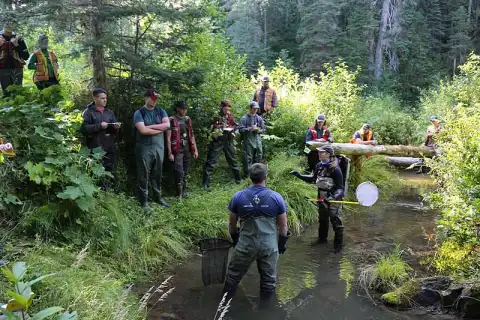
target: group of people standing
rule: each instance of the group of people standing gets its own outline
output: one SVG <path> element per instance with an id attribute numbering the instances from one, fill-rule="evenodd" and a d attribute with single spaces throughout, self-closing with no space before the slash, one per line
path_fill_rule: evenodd
<path id="1" fill-rule="evenodd" d="M 145 105 L 133 114 L 133 124 L 135 128 L 135 150 L 138 187 L 138 198 L 143 208 L 149 209 L 149 199 L 164 207 L 169 206 L 163 198 L 161 188 L 165 150 L 169 161 L 174 164 L 176 195 L 181 198 L 188 196 L 186 176 L 189 170 L 191 159 L 198 159 L 199 153 L 194 135 L 193 122 L 187 114 L 188 107 L 185 102 L 179 101 L 174 104 L 174 115 L 169 117 L 165 109 L 155 106 L 160 95 L 153 89 L 149 89 L 145 94 Z M 269 78 L 265 76 L 262 80 L 262 87 L 256 90 L 253 101 L 248 105 L 248 113 L 242 117 L 238 123 L 231 112 L 232 102 L 228 100 L 221 101 L 218 114 L 214 117 L 211 128 L 211 141 L 208 146 L 207 158 L 203 172 L 202 187 L 209 191 L 212 172 L 218 164 L 220 153 L 224 153 L 228 163 L 231 167 L 236 184 L 241 182 L 241 173 L 236 161 L 236 148 L 233 140 L 237 134 L 241 134 L 243 146 L 243 174 L 248 177 L 248 168 L 254 163 L 259 163 L 263 161 L 263 151 L 261 134 L 266 132 L 265 122 L 262 116 L 272 111 L 277 105 L 275 90 L 269 87 Z M 115 149 L 115 142 L 121 125 L 117 120 L 112 110 L 107 108 L 107 92 L 101 87 L 92 92 L 93 102 L 83 111 L 83 120 L 81 131 L 85 137 L 86 145 L 89 149 L 102 148 L 105 153 L 102 163 L 106 171 L 113 171 L 116 162 Z M 109 184 L 104 184 L 102 188 L 107 189 Z M 149 189 L 153 191 L 149 198 Z"/>
<path id="2" fill-rule="evenodd" d="M 9 91 L 6 89 L 11 85 L 23 85 L 24 67 L 26 64 L 28 69 L 34 70 L 33 81 L 39 89 L 43 89 L 55 84 L 59 84 L 59 66 L 57 58 L 53 51 L 48 50 L 49 42 L 48 36 L 40 33 L 37 43 L 38 48 L 30 55 L 27 46 L 23 37 L 15 33 L 10 22 L 4 22 L 3 28 L 0 32 L 0 82 L 4 97 L 9 96 Z"/>

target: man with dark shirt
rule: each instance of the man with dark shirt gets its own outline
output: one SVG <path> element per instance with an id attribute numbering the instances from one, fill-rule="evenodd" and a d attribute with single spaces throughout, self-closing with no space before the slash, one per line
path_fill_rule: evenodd
<path id="1" fill-rule="evenodd" d="M 286 204 L 281 195 L 266 187 L 267 167 L 260 163 L 255 163 L 249 169 L 249 174 L 253 185 L 250 187 L 236 193 L 228 206 L 229 216 L 229 232 L 232 238 L 235 249 L 228 268 L 227 277 L 224 288 L 224 293 L 227 293 L 227 301 L 234 295 L 238 285 L 253 261 L 257 261 L 257 265 L 260 276 L 260 298 L 265 302 L 271 298 L 275 292 L 276 286 L 276 272 L 278 256 L 286 251 L 286 243 L 289 237 L 287 225 Z M 236 226 L 240 220 L 240 229 Z M 277 243 L 277 226 L 279 238 Z"/>
<path id="2" fill-rule="evenodd" d="M 25 64 L 25 60 L 28 59 L 29 55 L 27 47 L 23 38 L 13 32 L 11 23 L 5 21 L 2 32 L 0 30 L 0 82 L 4 97 L 9 95 L 7 89 L 11 84 L 22 85 L 23 81 L 23 68 Z"/>
<path id="3" fill-rule="evenodd" d="M 329 146 L 323 146 L 317 149 L 319 156 L 319 161 L 314 171 L 313 175 L 302 175 L 297 171 L 292 171 L 291 174 L 308 183 L 315 183 L 318 189 L 318 212 L 319 216 L 318 243 L 327 243 L 329 227 L 329 218 L 334 231 L 334 251 L 337 253 L 343 249 L 343 224 L 340 218 L 341 204 L 329 202 L 336 200 L 342 200 L 344 194 L 345 184 L 342 171 L 338 165 L 338 161 L 333 149 Z"/>
<path id="4" fill-rule="evenodd" d="M 112 110 L 106 107 L 107 103 L 107 95 L 105 90 L 101 88 L 98 88 L 92 91 L 93 102 L 87 106 L 82 115 L 83 117 L 83 122 L 80 130 L 85 135 L 87 147 L 92 150 L 100 146 L 105 153 L 102 159 L 102 164 L 106 171 L 113 172 L 116 160 L 116 152 L 115 154 L 117 132 L 120 127 Z M 108 183 L 105 182 L 102 188 L 107 189 Z"/>

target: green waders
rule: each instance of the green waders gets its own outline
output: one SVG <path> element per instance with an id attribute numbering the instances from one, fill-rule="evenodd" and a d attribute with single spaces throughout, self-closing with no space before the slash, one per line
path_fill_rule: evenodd
<path id="1" fill-rule="evenodd" d="M 159 201 L 161 200 L 161 189 L 162 169 L 164 157 L 164 146 L 152 145 L 138 144 L 136 148 L 137 177 L 139 189 L 139 199 L 143 207 L 148 203 L 148 187 L 150 183 L 154 196 L 154 200 Z"/>
<path id="2" fill-rule="evenodd" d="M 210 178 L 214 168 L 218 165 L 218 159 L 221 152 L 224 151 L 225 157 L 233 172 L 234 178 L 237 183 L 239 183 L 241 179 L 240 176 L 240 172 L 236 160 L 236 150 L 234 144 L 233 137 L 229 137 L 226 133 L 211 142 L 208 149 L 207 160 L 204 167 L 204 172 L 202 185 L 209 188 Z"/>
<path id="3" fill-rule="evenodd" d="M 276 217 L 270 217 L 260 216 L 258 217 L 251 217 L 241 220 L 240 238 L 236 246 L 228 268 L 224 290 L 230 298 L 233 296 L 239 283 L 248 270 L 252 262 L 256 261 L 258 270 L 260 274 L 260 297 L 264 299 L 269 299 L 275 293 L 276 285 L 276 275 L 278 256 L 279 256 L 278 249 L 277 234 Z"/>
<path id="4" fill-rule="evenodd" d="M 261 163 L 263 158 L 263 154 L 262 139 L 259 133 L 255 132 L 247 132 L 249 131 L 243 133 L 243 166 L 244 174 L 248 177 L 248 169 L 252 164 L 257 163 Z"/>

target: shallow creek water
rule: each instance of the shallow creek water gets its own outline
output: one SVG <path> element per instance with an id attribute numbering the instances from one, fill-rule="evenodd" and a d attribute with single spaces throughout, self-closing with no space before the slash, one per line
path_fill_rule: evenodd
<path id="1" fill-rule="evenodd" d="M 371 208 L 366 208 L 350 206 L 344 209 L 343 214 L 345 229 L 345 251 L 341 254 L 331 254 L 331 240 L 328 246 L 310 246 L 316 235 L 316 226 L 312 226 L 299 236 L 290 238 L 287 252 L 279 257 L 277 297 L 276 306 L 266 310 L 258 310 L 259 278 L 256 266 L 252 266 L 242 281 L 225 320 L 278 320 L 289 319 L 294 320 L 349 319 L 452 319 L 452 316 L 433 315 L 421 310 L 402 312 L 390 309 L 365 297 L 364 292 L 358 289 L 353 281 L 360 271 L 355 269 L 356 261 L 364 255 L 374 252 L 382 253 L 391 251 L 398 244 L 411 253 L 421 253 L 429 250 L 426 234 L 432 233 L 435 224 L 436 212 L 427 209 L 422 205 L 420 192 L 432 186 L 428 177 L 409 174 L 401 176 L 412 187 L 387 201 L 381 201 Z M 175 289 L 164 302 L 158 304 L 149 312 L 149 319 L 213 320 L 221 295 L 222 285 L 212 285 L 204 288 L 201 277 L 201 258 L 197 256 L 174 269 L 173 285 Z M 418 275 L 426 271 L 415 254 L 410 254 L 407 261 L 415 267 Z M 330 238 L 334 237 L 331 231 Z"/>

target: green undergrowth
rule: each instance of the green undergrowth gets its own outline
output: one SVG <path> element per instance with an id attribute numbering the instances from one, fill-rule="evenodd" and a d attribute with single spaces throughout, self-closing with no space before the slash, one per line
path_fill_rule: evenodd
<path id="1" fill-rule="evenodd" d="M 410 273 L 412 269 L 402 258 L 403 250 L 402 252 L 398 245 L 390 254 L 380 254 L 373 265 L 369 265 L 363 268 L 359 278 L 359 282 L 361 287 L 368 292 L 370 290 L 385 293 L 394 290 L 407 281 L 410 277 Z"/>
<path id="2" fill-rule="evenodd" d="M 403 306 L 411 306 L 412 298 L 419 292 L 420 288 L 419 284 L 418 279 L 410 279 L 402 285 L 390 292 L 385 293 L 381 296 L 381 300 L 390 305 Z"/>

